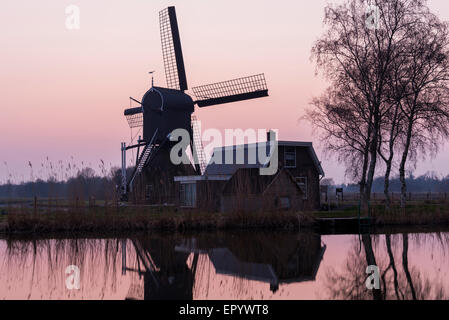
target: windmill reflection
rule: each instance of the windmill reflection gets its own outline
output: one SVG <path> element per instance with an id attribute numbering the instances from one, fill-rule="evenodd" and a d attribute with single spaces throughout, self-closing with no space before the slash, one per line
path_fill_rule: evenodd
<path id="1" fill-rule="evenodd" d="M 195 280 L 199 272 L 204 272 L 204 265 L 199 266 L 199 257 L 207 257 L 214 268 L 217 274 L 231 276 L 238 279 L 253 280 L 267 284 L 272 292 L 276 292 L 281 284 L 294 283 L 306 281 L 314 281 L 326 248 L 318 234 L 260 234 L 248 236 L 241 234 L 231 234 L 177 239 L 173 237 L 145 238 L 131 239 L 132 247 L 136 252 L 136 268 L 129 268 L 124 261 L 123 271 L 137 272 L 141 283 L 131 285 L 127 299 L 152 299 L 161 300 L 168 299 L 189 300 L 193 299 Z"/>

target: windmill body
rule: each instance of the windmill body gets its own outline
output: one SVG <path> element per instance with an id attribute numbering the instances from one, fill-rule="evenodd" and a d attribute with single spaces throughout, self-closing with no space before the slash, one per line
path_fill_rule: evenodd
<path id="1" fill-rule="evenodd" d="M 157 129 L 156 142 L 161 142 L 174 130 L 182 128 L 190 132 L 191 128 L 191 116 L 194 111 L 194 102 L 190 96 L 181 91 L 157 87 L 153 87 L 145 94 L 142 100 L 143 114 L 143 140 L 150 141 Z"/>
<path id="2" fill-rule="evenodd" d="M 261 74 L 192 88 L 196 99 L 185 93 L 188 88 L 183 56 L 175 8 L 171 7 L 159 12 L 162 50 L 167 84 L 167 89 L 153 85 L 145 94 L 141 101 L 133 100 L 139 103 L 140 107 L 125 110 L 124 114 L 131 128 L 143 127 L 143 136 L 136 145 L 127 147 L 122 143 L 122 199 L 127 201 L 129 192 L 136 195 L 139 188 L 148 200 L 148 195 L 161 187 L 160 195 L 155 202 L 170 202 L 170 194 L 174 193 L 172 186 L 174 176 L 192 174 L 189 170 L 193 170 L 194 174 L 201 175 L 202 171 L 196 160 L 194 166 L 174 165 L 170 160 L 170 151 L 175 142 L 170 140 L 170 134 L 177 129 L 185 129 L 190 135 L 190 141 L 192 153 L 195 160 L 200 158 L 197 154 L 200 150 L 201 140 L 194 143 L 192 121 L 192 116 L 196 105 L 201 108 L 269 96 L 264 74 Z M 130 177 L 126 176 L 126 151 L 137 148 L 138 155 L 135 168 Z M 168 198 L 162 199 L 165 192 Z"/>

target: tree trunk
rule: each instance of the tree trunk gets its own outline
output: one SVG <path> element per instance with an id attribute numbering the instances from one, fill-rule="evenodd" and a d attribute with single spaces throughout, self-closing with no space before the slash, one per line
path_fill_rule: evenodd
<path id="1" fill-rule="evenodd" d="M 413 300 L 417 300 L 416 294 L 412 280 L 412 279 L 408 266 L 408 234 L 402 234 L 403 240 L 403 252 L 402 261 L 404 270 L 408 284 L 409 284 Z"/>
<path id="2" fill-rule="evenodd" d="M 392 163 L 392 159 L 390 158 L 388 162 L 386 162 L 386 169 L 384 181 L 384 186 L 385 204 L 385 208 L 388 212 L 391 208 L 391 200 L 389 190 L 390 181 L 389 180 L 391 172 Z"/>
<path id="3" fill-rule="evenodd" d="M 410 146 L 412 137 L 413 125 L 413 121 L 410 117 L 408 126 L 406 139 L 399 170 L 400 175 L 401 189 L 401 198 L 400 202 L 401 208 L 405 208 L 406 203 L 407 199 L 407 190 L 405 172 L 405 168 L 409 153 Z"/>
<path id="4" fill-rule="evenodd" d="M 367 201 L 365 198 L 366 180 L 367 171 L 369 160 L 369 154 L 367 148 L 366 148 L 364 156 L 362 171 L 362 177 L 360 183 L 359 182 L 360 188 L 360 199 L 363 207 Z"/>
<path id="5" fill-rule="evenodd" d="M 394 115 L 391 121 L 391 125 L 389 141 L 389 153 L 388 158 L 384 157 L 381 151 L 381 143 L 379 143 L 379 153 L 381 157 L 382 157 L 386 164 L 386 170 L 384 178 L 385 209 L 388 211 L 391 209 L 391 199 L 389 191 L 391 170 L 394 157 L 394 152 L 395 142 L 398 136 L 398 130 L 401 126 L 401 121 L 398 115 L 400 110 L 399 103 L 395 107 Z"/>
<path id="6" fill-rule="evenodd" d="M 392 266 L 394 278 L 394 286 L 395 294 L 397 299 L 400 300 L 400 298 L 398 286 L 398 275 L 397 270 L 395 264 L 394 258 L 391 246 L 391 237 L 390 235 L 386 235 L 386 242 L 387 250 L 390 261 L 390 265 Z"/>
<path id="7" fill-rule="evenodd" d="M 377 266 L 377 265 L 374 253 L 372 246 L 371 237 L 369 234 L 366 234 L 362 235 L 362 240 L 365 252 L 366 260 L 368 266 Z M 374 289 L 372 290 L 373 294 L 373 299 L 376 300 L 382 300 L 382 293 L 380 289 Z"/>
<path id="8" fill-rule="evenodd" d="M 371 140 L 370 147 L 369 151 L 370 159 L 369 167 L 367 175 L 367 181 L 365 191 L 365 201 L 364 205 L 368 208 L 369 206 L 369 202 L 371 198 L 372 185 L 374 180 L 375 170 L 377 162 L 378 148 L 379 120 L 377 115 L 374 116 L 375 120 L 373 126 L 373 135 Z"/>

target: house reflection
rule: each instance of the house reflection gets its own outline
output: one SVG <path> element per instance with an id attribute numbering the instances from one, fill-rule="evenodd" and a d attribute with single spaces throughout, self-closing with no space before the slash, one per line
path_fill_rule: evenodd
<path id="1" fill-rule="evenodd" d="M 140 285 L 131 288 L 127 298 L 134 299 L 177 299 L 192 300 L 196 274 L 203 271 L 204 265 L 198 266 L 199 256 L 207 256 L 214 268 L 216 273 L 242 279 L 262 282 L 267 284 L 272 292 L 276 292 L 281 284 L 314 281 L 327 246 L 322 243 L 320 235 L 311 233 L 293 234 L 267 234 L 247 235 L 237 233 L 233 234 L 221 234 L 178 239 L 172 237 L 148 239 L 142 238 L 131 240 L 137 254 L 137 270 L 126 268 L 127 271 L 137 271 L 141 277 Z"/>

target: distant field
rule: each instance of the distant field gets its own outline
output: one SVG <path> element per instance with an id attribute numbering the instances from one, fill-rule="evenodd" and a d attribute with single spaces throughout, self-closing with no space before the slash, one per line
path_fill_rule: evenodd
<path id="1" fill-rule="evenodd" d="M 432 202 L 438 203 L 449 202 L 449 192 L 445 193 L 434 193 L 430 192 L 420 193 L 415 193 L 411 192 L 407 194 L 407 201 L 411 204 L 427 203 Z M 359 202 L 360 197 L 360 193 L 343 193 L 342 199 L 341 197 L 337 200 L 336 193 L 328 194 L 329 200 L 332 204 L 348 203 L 355 204 Z M 386 198 L 384 193 L 372 193 L 371 198 L 371 204 L 382 204 Z M 400 201 L 401 194 L 397 192 L 390 193 L 390 198 L 393 203 L 399 203 Z M 326 203 L 324 195 L 322 197 L 321 203 Z"/>
<path id="2" fill-rule="evenodd" d="M 106 202 L 103 200 L 81 200 L 58 198 L 37 198 L 36 205 L 39 207 L 67 207 L 78 206 L 82 207 L 91 205 L 92 206 L 105 206 Z M 35 204 L 35 198 L 16 198 L 10 199 L 0 198 L 0 207 L 11 206 L 34 206 Z"/>

